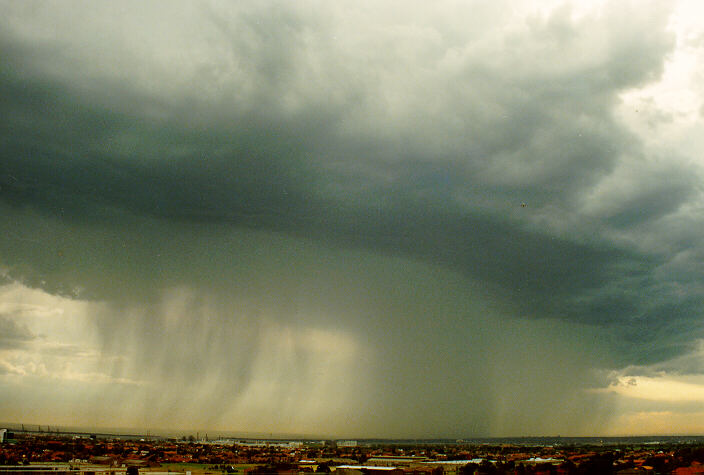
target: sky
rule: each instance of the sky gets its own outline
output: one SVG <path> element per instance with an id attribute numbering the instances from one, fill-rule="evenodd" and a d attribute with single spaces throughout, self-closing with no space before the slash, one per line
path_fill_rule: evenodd
<path id="1" fill-rule="evenodd" d="M 342 437 L 442 437 L 558 435 L 702 434 L 704 425 L 704 6 L 698 1 L 339 1 L 120 1 L 1 1 L 0 35 L 0 400 L 0 421 L 55 425 L 187 429 Z"/>

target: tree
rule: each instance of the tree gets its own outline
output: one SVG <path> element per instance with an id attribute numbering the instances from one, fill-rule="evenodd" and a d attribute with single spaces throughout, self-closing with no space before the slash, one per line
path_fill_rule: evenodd
<path id="1" fill-rule="evenodd" d="M 461 475 L 472 475 L 475 473 L 479 466 L 475 463 L 469 463 L 465 465 L 461 467 L 460 466 L 459 473 Z"/>

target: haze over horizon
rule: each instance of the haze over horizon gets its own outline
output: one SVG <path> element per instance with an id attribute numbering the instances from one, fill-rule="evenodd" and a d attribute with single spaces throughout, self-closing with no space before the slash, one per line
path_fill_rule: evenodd
<path id="1" fill-rule="evenodd" d="M 4 428 L 13 433 L 55 435 L 74 435 L 81 434 L 102 436 L 113 435 L 120 437 L 131 436 L 161 438 L 193 438 L 198 441 L 209 441 L 233 439 L 254 440 L 311 440 L 315 441 L 328 440 L 348 440 L 367 441 L 371 440 L 428 442 L 445 441 L 461 443 L 483 443 L 489 441 L 504 443 L 520 442 L 534 444 L 536 440 L 543 440 L 545 444 L 557 443 L 570 444 L 588 444 L 596 438 L 608 444 L 622 444 L 628 439 L 650 442 L 661 442 L 690 443 L 694 441 L 704 439 L 704 435 L 688 433 L 658 434 L 618 434 L 602 435 L 598 434 L 582 435 L 546 434 L 501 435 L 485 436 L 473 434 L 462 437 L 444 437 L 439 435 L 422 437 L 379 437 L 369 434 L 359 437 L 333 433 L 267 432 L 221 430 L 197 427 L 175 429 L 171 428 L 108 426 L 74 426 L 0 421 L 0 428 Z"/>
<path id="2" fill-rule="evenodd" d="M 341 437 L 449 438 L 475 436 L 669 434 L 704 434 L 704 205 L 702 185 L 704 130 L 704 6 L 693 0 L 631 2 L 583 1 L 299 2 L 137 1 L 0 2 L 0 338 L 0 420 L 56 425 L 197 428 L 237 432 L 331 434 Z"/>

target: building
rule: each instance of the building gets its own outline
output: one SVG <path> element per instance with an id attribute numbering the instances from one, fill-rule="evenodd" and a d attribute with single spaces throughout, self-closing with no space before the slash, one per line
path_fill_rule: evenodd
<path id="1" fill-rule="evenodd" d="M 420 456 L 383 456 L 379 455 L 370 458 L 365 462 L 370 465 L 381 466 L 409 466 L 412 464 L 417 464 L 430 460 L 426 457 Z"/>
<path id="2" fill-rule="evenodd" d="M 358 444 L 357 440 L 338 440 L 337 443 L 337 447 L 356 447 L 359 445 Z"/>

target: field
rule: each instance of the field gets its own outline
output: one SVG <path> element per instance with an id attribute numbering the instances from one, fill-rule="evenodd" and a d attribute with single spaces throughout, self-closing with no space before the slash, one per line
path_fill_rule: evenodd
<path id="1" fill-rule="evenodd" d="M 153 467 L 140 468 L 140 473 L 147 472 L 174 473 L 183 473 L 190 472 L 194 475 L 222 474 L 224 471 L 211 464 L 189 463 L 168 463 Z M 229 473 L 243 474 L 246 468 L 255 467 L 257 464 L 235 464 L 233 465 L 227 465 L 233 467 L 235 471 Z"/>

